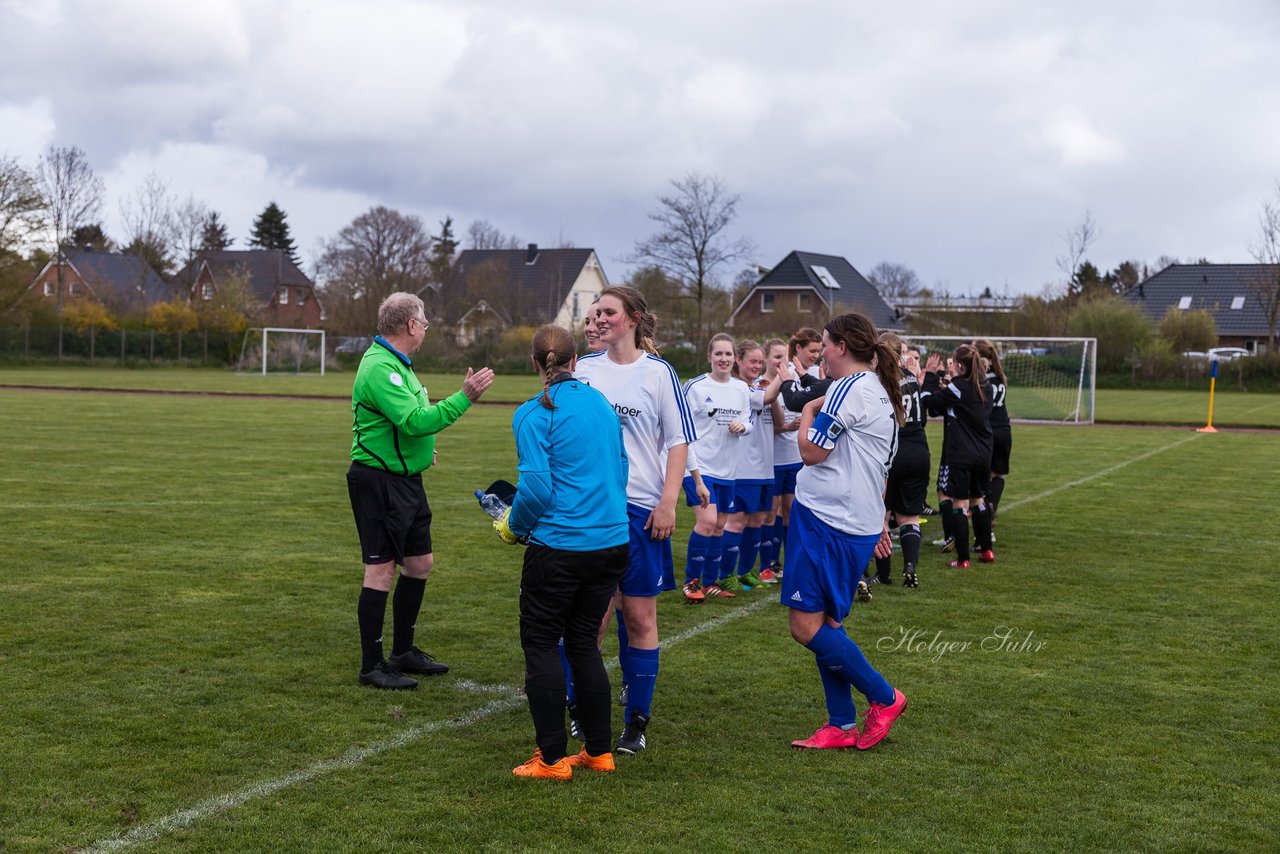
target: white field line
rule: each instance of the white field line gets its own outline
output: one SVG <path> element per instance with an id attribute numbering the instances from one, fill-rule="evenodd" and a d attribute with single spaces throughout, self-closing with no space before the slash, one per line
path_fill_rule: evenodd
<path id="1" fill-rule="evenodd" d="M 153 841 L 165 834 L 297 785 L 306 783 L 333 771 L 357 767 L 373 757 L 406 746 L 435 732 L 465 728 L 494 715 L 525 706 L 523 691 L 512 686 L 486 685 L 460 679 L 453 685 L 471 693 L 502 693 L 506 695 L 459 717 L 443 721 L 435 721 L 411 728 L 393 737 L 365 747 L 354 748 L 338 757 L 320 761 L 290 774 L 252 784 L 235 791 L 207 799 L 190 808 L 177 811 L 122 834 L 101 840 L 81 850 L 87 852 L 116 852 Z M 661 641 L 664 650 L 757 612 L 778 602 L 775 594 L 701 623 Z M 618 661 L 615 657 L 606 663 L 610 670 L 617 669 Z"/>
<path id="2" fill-rule="evenodd" d="M 1133 464 L 1143 461 L 1163 452 L 1177 448 L 1204 435 L 1197 433 L 1192 433 L 1187 437 L 1168 445 L 1151 450 L 1129 460 L 1116 464 L 1085 477 L 1061 485 L 1037 494 L 1006 503 L 1002 502 L 999 508 L 1001 512 L 1040 500 L 1109 475 Z"/>

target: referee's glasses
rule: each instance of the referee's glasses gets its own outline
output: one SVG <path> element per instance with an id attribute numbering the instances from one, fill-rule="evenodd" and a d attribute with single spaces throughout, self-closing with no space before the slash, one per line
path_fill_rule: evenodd
<path id="1" fill-rule="evenodd" d="M 410 321 L 416 321 L 421 327 L 424 332 L 429 328 L 429 321 L 424 317 L 413 317 Z"/>

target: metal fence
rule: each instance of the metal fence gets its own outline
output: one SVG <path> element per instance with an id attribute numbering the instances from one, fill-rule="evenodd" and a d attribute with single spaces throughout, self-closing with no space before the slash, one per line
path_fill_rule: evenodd
<path id="1" fill-rule="evenodd" d="M 156 363 L 187 363 L 217 365 L 233 364 L 238 356 L 242 334 L 217 331 L 201 331 L 185 333 L 169 333 L 146 329 L 96 329 L 79 330 L 66 326 L 31 326 L 0 329 L 0 361 L 81 361 L 124 364 L 143 362 Z"/>

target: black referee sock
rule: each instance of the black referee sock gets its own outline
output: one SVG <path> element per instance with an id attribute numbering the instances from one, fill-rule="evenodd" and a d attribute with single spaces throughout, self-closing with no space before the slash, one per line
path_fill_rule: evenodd
<path id="1" fill-rule="evenodd" d="M 920 525 L 912 522 L 901 526 L 899 530 L 899 537 L 903 553 L 904 565 L 918 566 L 922 535 Z"/>
<path id="2" fill-rule="evenodd" d="M 970 560 L 969 549 L 969 526 L 967 509 L 954 508 L 951 515 L 953 522 L 953 533 L 956 543 L 955 549 L 958 563 Z"/>
<path id="3" fill-rule="evenodd" d="M 367 673 L 383 661 L 382 633 L 388 592 L 362 587 L 358 603 L 358 621 L 361 641 L 362 659 L 361 673 Z"/>
<path id="4" fill-rule="evenodd" d="M 393 620 L 393 655 L 403 654 L 413 646 L 416 623 L 425 589 L 426 579 L 409 577 L 402 572 L 397 582 L 392 602 Z"/>
<path id="5" fill-rule="evenodd" d="M 939 501 L 939 515 L 942 521 L 944 539 L 954 539 L 954 535 L 953 502 L 949 499 L 944 499 Z"/>

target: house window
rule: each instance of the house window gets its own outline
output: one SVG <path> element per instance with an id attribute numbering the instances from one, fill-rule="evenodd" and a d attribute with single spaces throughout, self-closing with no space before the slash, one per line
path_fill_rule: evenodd
<path id="1" fill-rule="evenodd" d="M 43 286 L 43 292 L 44 296 L 51 297 L 55 295 L 55 289 L 54 283 L 46 281 Z"/>
<path id="2" fill-rule="evenodd" d="M 1192 296 L 1184 296 L 1179 299 L 1178 308 L 1181 310 L 1186 310 L 1190 309 L 1192 302 Z"/>
<path id="3" fill-rule="evenodd" d="M 811 308 L 812 294 L 808 292 L 801 292 L 797 294 L 797 310 L 804 312 L 808 312 Z"/>
<path id="4" fill-rule="evenodd" d="M 760 311 L 763 313 L 772 313 L 774 309 L 775 294 L 771 292 L 762 292 L 761 295 Z"/>
<path id="5" fill-rule="evenodd" d="M 580 318 L 579 293 L 575 290 L 572 294 L 572 317 L 575 322 Z"/>
<path id="6" fill-rule="evenodd" d="M 307 298 L 306 290 L 302 288 L 298 288 L 296 294 L 296 302 L 300 307 L 305 305 Z"/>
<path id="7" fill-rule="evenodd" d="M 1245 296 L 1235 296 L 1232 300 L 1230 308 L 1233 310 L 1241 310 L 1244 308 L 1245 300 Z"/>
<path id="8" fill-rule="evenodd" d="M 289 303 L 289 287 L 283 285 L 278 288 L 278 304 L 282 306 Z"/>
<path id="9" fill-rule="evenodd" d="M 212 284 L 206 281 L 201 288 L 201 298 L 206 301 L 212 300 L 214 295 L 214 289 Z"/>

